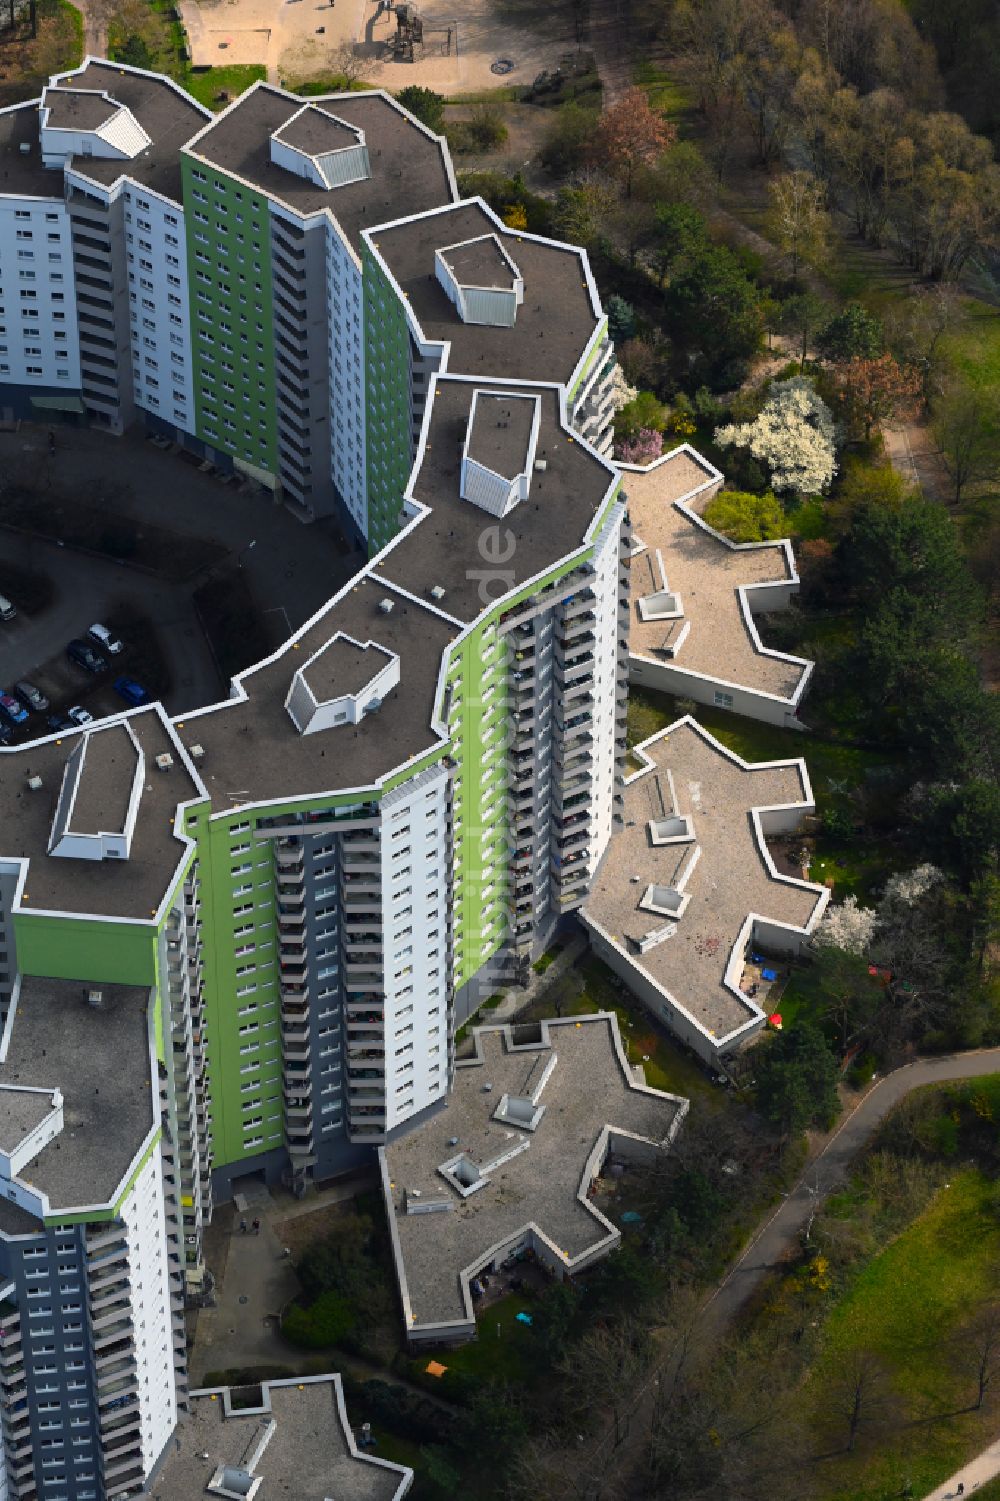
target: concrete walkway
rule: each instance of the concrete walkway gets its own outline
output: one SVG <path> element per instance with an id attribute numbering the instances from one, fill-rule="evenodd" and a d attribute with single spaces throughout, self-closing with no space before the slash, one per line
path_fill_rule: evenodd
<path id="1" fill-rule="evenodd" d="M 984 1484 L 1000 1474 L 1000 1439 L 982 1452 L 926 1497 L 924 1501 L 953 1501 L 954 1497 L 968 1496 L 974 1493 Z M 963 1486 L 965 1490 L 959 1491 L 959 1485 Z"/>
<path id="2" fill-rule="evenodd" d="M 959 1469 L 951 1477 L 925 1497 L 925 1501 L 952 1501 L 953 1496 L 971 1495 L 989 1480 L 994 1480 L 995 1475 L 1000 1475 L 1000 1437 L 995 1442 Z M 958 1486 L 964 1486 L 964 1490 L 959 1490 Z"/>
<path id="3" fill-rule="evenodd" d="M 771 1270 L 785 1259 L 807 1222 L 834 1188 L 845 1181 L 854 1160 L 892 1109 L 914 1088 L 1000 1072 L 1000 1047 L 966 1054 L 919 1060 L 880 1078 L 829 1136 L 821 1139 L 798 1183 L 751 1241 L 704 1307 L 703 1315 L 724 1324 L 734 1317 Z"/>

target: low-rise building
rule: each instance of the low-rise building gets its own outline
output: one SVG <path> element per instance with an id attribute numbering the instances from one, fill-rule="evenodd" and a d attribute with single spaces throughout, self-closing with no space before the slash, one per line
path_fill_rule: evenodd
<path id="1" fill-rule="evenodd" d="M 401 1501 L 412 1487 L 413 1470 L 361 1450 L 348 1419 L 340 1376 L 333 1374 L 262 1382 L 259 1401 L 253 1401 L 253 1393 L 240 1393 L 251 1405 L 235 1405 L 229 1388 L 204 1389 L 192 1393 L 190 1414 L 177 1435 L 161 1467 L 142 1494 L 154 1501 L 194 1501 L 202 1496 L 267 1500 L 294 1495 L 295 1501 Z"/>
<path id="2" fill-rule="evenodd" d="M 630 682 L 785 727 L 801 728 L 800 709 L 812 676 L 812 662 L 766 647 L 760 639 L 755 616 L 786 609 L 800 585 L 790 542 L 734 543 L 707 524 L 702 512 L 723 485 L 723 475 L 686 443 L 645 467 L 621 465 L 632 526 L 632 615 L 629 644 Z"/>
<path id="3" fill-rule="evenodd" d="M 765 1024 L 765 1011 L 750 992 L 749 963 L 754 950 L 794 956 L 805 949 L 830 896 L 828 889 L 779 868 L 768 840 L 795 833 L 815 807 L 806 765 L 801 759 L 754 764 L 744 761 L 688 716 L 638 746 L 633 753 L 640 766 L 625 783 L 624 827 L 609 846 L 580 915 L 595 950 L 657 1018 L 705 1062 L 713 1063 L 744 1046 Z"/>
<path id="4" fill-rule="evenodd" d="M 412 1343 L 466 1340 L 476 1333 L 473 1281 L 483 1271 L 497 1271 L 529 1252 L 558 1277 L 578 1272 L 615 1249 L 622 1233 L 592 1200 L 595 1185 L 607 1162 L 647 1161 L 670 1146 L 687 1112 L 688 1101 L 646 1085 L 640 1065 L 629 1065 L 614 1014 L 542 1021 L 535 1041 L 515 1040 L 515 1028 L 482 1026 L 473 1029 L 474 1056 L 458 1061 L 448 1109 L 378 1152 L 407 1340 Z"/>

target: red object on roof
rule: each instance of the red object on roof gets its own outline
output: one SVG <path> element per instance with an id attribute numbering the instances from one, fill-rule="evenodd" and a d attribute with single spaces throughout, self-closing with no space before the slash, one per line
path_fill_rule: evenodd
<path id="1" fill-rule="evenodd" d="M 782 1027 L 782 1017 L 780 1013 L 775 1013 L 768 1017 L 768 1024 L 780 1030 Z"/>
<path id="2" fill-rule="evenodd" d="M 868 964 L 868 972 L 870 976 L 874 977 L 878 975 L 878 967 L 873 964 Z"/>

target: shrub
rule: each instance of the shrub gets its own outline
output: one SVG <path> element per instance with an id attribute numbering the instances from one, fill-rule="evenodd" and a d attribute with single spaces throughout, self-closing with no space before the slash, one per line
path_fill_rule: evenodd
<path id="1" fill-rule="evenodd" d="M 345 1297 L 335 1292 L 325 1292 L 307 1308 L 294 1303 L 288 1310 L 282 1322 L 282 1332 L 291 1343 L 310 1349 L 318 1349 L 339 1343 L 354 1330 L 357 1322 L 356 1315 Z"/>
<path id="2" fill-rule="evenodd" d="M 501 112 L 496 105 L 484 102 L 475 106 L 466 126 L 474 148 L 483 151 L 489 151 L 499 148 L 507 139 L 508 131 Z"/>
<path id="3" fill-rule="evenodd" d="M 734 542 L 743 543 L 775 540 L 787 534 L 785 514 L 780 502 L 771 491 L 758 495 L 742 491 L 722 490 L 705 507 L 703 515 L 706 522 Z"/>
<path id="4" fill-rule="evenodd" d="M 662 404 L 651 391 L 640 391 L 636 397 L 624 405 L 615 415 L 614 423 L 616 436 L 620 439 L 633 438 L 642 430 L 647 429 L 662 433 L 666 425 L 666 412 Z"/>
<path id="5" fill-rule="evenodd" d="M 595 110 L 585 108 L 574 102 L 569 102 L 558 109 L 547 131 L 539 153 L 539 159 L 546 172 L 556 178 L 566 178 L 582 165 L 587 154 L 599 116 Z"/>
<path id="6" fill-rule="evenodd" d="M 828 486 L 836 473 L 835 444 L 835 426 L 829 409 L 806 379 L 797 377 L 773 386 L 770 397 L 754 421 L 720 427 L 715 432 L 715 441 L 722 447 L 734 446 L 745 448 L 770 471 L 771 481 L 776 490 L 792 490 L 802 494 L 816 494 Z"/>
<path id="7" fill-rule="evenodd" d="M 418 85 L 409 85 L 400 91 L 396 96 L 399 103 L 431 130 L 439 134 L 444 131 L 444 97 L 432 90 Z"/>
<path id="8" fill-rule="evenodd" d="M 663 451 L 663 437 L 661 433 L 649 428 L 643 428 L 633 437 L 622 440 L 617 446 L 617 458 L 623 463 L 641 465 L 650 463 L 661 456 Z"/>

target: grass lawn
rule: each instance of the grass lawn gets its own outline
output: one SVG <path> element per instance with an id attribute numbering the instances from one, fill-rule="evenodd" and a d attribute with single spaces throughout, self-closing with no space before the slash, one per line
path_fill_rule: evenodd
<path id="1" fill-rule="evenodd" d="M 652 107 L 676 120 L 690 112 L 694 102 L 690 90 L 673 75 L 670 70 L 661 67 L 650 60 L 637 63 L 634 73 L 634 82 L 643 89 Z"/>
<path id="2" fill-rule="evenodd" d="M 945 351 L 953 365 L 970 385 L 988 390 L 1000 388 L 1000 310 L 971 298 L 963 302 L 964 317 L 957 331 L 945 340 Z"/>
<path id="3" fill-rule="evenodd" d="M 812 1471 L 817 1484 L 809 1493 L 834 1501 L 877 1501 L 902 1494 L 908 1481 L 916 1498 L 924 1495 L 995 1438 L 996 1415 L 987 1404 L 981 1412 L 961 1411 L 975 1398 L 975 1372 L 956 1364 L 951 1342 L 977 1308 L 995 1296 L 995 1269 L 1000 1250 L 1000 1221 L 993 1207 L 995 1185 L 975 1169 L 957 1169 L 917 1220 L 860 1272 L 826 1320 L 819 1356 L 799 1394 L 807 1412 L 822 1409 L 844 1359 L 857 1351 L 871 1352 L 882 1363 L 906 1412 L 905 1418 L 860 1443 L 856 1453 L 819 1461 Z"/>
<path id="4" fill-rule="evenodd" d="M 189 70 L 183 80 L 183 86 L 203 105 L 214 110 L 220 110 L 255 82 L 266 78 L 266 67 L 254 64 L 240 65 L 233 65 Z M 227 99 L 218 98 L 223 93 L 227 95 Z"/>
<path id="5" fill-rule="evenodd" d="M 505 1381 L 516 1387 L 530 1386 L 538 1367 L 537 1354 L 533 1346 L 530 1327 L 517 1321 L 518 1312 L 531 1312 L 533 1298 L 530 1293 L 511 1293 L 492 1304 L 478 1317 L 478 1338 L 455 1348 L 429 1349 L 409 1362 L 410 1377 L 426 1389 L 443 1397 L 448 1397 L 449 1377 L 467 1375 L 480 1382 Z M 448 1368 L 444 1378 L 426 1375 L 426 1366 L 433 1359 Z"/>

